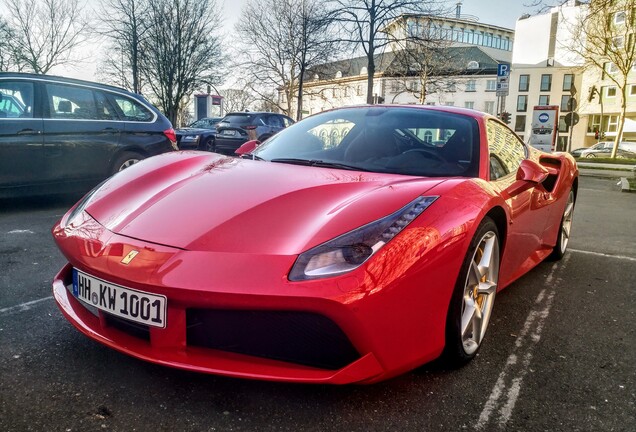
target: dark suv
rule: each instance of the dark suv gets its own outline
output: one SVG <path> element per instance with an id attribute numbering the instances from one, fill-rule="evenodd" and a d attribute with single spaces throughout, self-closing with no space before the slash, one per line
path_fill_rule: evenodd
<path id="1" fill-rule="evenodd" d="M 227 114 L 216 126 L 217 131 L 215 137 L 215 142 L 214 151 L 220 153 L 232 155 L 245 142 L 252 139 L 256 139 L 262 142 L 275 134 L 281 130 L 295 123 L 291 118 L 281 114 L 265 112 L 236 112 Z"/>
<path id="2" fill-rule="evenodd" d="M 176 149 L 176 136 L 169 121 L 143 97 L 120 88 L 84 81 L 53 76 L 3 72 L 0 76 L 0 197 L 69 192 L 85 192 L 105 178 L 145 158 Z"/>

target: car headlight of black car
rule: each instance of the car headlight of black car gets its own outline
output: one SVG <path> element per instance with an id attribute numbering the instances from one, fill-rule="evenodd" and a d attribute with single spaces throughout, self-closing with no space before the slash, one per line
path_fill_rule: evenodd
<path id="1" fill-rule="evenodd" d="M 354 270 L 365 262 L 416 218 L 438 198 L 437 196 L 419 197 L 394 213 L 360 227 L 315 247 L 299 255 L 289 274 L 289 280 L 294 281 L 308 280 L 334 276 Z"/>

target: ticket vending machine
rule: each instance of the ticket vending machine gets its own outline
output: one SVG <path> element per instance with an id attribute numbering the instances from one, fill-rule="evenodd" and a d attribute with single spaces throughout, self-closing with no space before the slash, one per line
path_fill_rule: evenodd
<path id="1" fill-rule="evenodd" d="M 559 119 L 558 114 L 559 107 L 555 105 L 547 106 L 535 106 L 534 108 L 531 126 L 531 133 L 529 141 L 530 145 L 542 151 L 549 152 L 555 151 L 558 131 L 558 123 Z"/>
<path id="2" fill-rule="evenodd" d="M 207 117 L 221 117 L 224 115 L 223 104 L 223 97 L 219 95 L 205 94 L 195 94 L 195 116 L 196 120 Z"/>

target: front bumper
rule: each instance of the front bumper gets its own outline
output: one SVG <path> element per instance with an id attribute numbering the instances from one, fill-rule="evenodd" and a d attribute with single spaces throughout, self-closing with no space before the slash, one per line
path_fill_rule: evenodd
<path id="1" fill-rule="evenodd" d="M 244 378 L 307 383 L 324 383 L 341 384 L 362 381 L 382 374 L 384 371 L 373 353 L 368 353 L 350 364 L 336 370 L 323 369 L 227 351 L 189 345 L 187 341 L 186 310 L 178 305 L 168 304 L 168 325 L 166 329 L 150 328 L 148 340 L 116 325 L 106 313 L 99 311 L 96 315 L 72 295 L 67 288 L 70 282 L 72 267 L 69 263 L 56 276 L 53 283 L 53 291 L 56 302 L 67 319 L 79 330 L 87 336 L 122 353 L 150 362 L 192 371 Z"/>

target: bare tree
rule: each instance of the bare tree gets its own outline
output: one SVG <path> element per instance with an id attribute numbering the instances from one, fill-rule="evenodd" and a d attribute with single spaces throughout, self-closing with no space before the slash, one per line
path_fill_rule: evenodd
<path id="1" fill-rule="evenodd" d="M 0 71 L 8 71 L 17 67 L 16 56 L 13 41 L 14 35 L 7 22 L 0 16 Z"/>
<path id="2" fill-rule="evenodd" d="M 245 88 L 234 88 L 230 89 L 227 89 L 220 92 L 223 97 L 223 105 L 225 112 L 235 112 L 248 110 L 253 105 L 256 100 L 254 95 Z"/>
<path id="3" fill-rule="evenodd" d="M 416 97 L 421 105 L 425 102 L 428 93 L 446 92 L 457 80 L 449 77 L 464 71 L 466 62 L 461 48 L 453 47 L 451 39 L 444 33 L 448 31 L 434 23 L 431 16 L 419 16 L 414 17 L 406 15 L 394 24 L 393 31 L 387 34 L 392 43 L 395 57 L 388 72 L 395 77 L 394 81 L 397 86 L 396 96 L 402 93 L 409 93 Z M 415 24 L 408 28 L 406 23 Z"/>
<path id="4" fill-rule="evenodd" d="M 583 60 L 585 69 L 594 71 L 615 84 L 616 91 L 620 104 L 620 112 L 616 136 L 611 157 L 616 158 L 618 146 L 623 133 L 627 103 L 628 76 L 636 63 L 636 0 L 591 0 L 586 8 L 574 25 L 573 33 L 581 36 L 572 40 L 572 44 L 569 48 Z M 599 97 L 603 97 L 602 91 Z"/>
<path id="5" fill-rule="evenodd" d="M 330 0 L 333 16 L 342 26 L 348 35 L 342 40 L 351 44 L 357 49 L 361 48 L 367 58 L 367 103 L 373 103 L 373 84 L 376 67 L 375 62 L 376 55 L 384 50 L 391 41 L 391 39 L 386 32 L 386 28 L 402 14 L 415 13 L 439 14 L 441 10 L 437 1 L 433 0 Z"/>
<path id="6" fill-rule="evenodd" d="M 83 6 L 79 0 L 1 0 L 4 5 L 9 26 L 13 33 L 12 44 L 17 56 L 16 61 L 21 65 L 39 74 L 44 74 L 50 71 L 53 67 L 61 65 L 73 65 L 77 60 L 77 50 L 90 36 L 88 21 L 83 14 Z"/>
<path id="7" fill-rule="evenodd" d="M 141 58 L 143 54 L 143 44 L 148 31 L 148 23 L 145 18 L 149 11 L 149 0 L 108 0 L 101 4 L 101 11 L 100 15 L 104 17 L 101 28 L 100 33 L 110 41 L 110 48 L 105 53 L 106 58 L 102 65 L 101 73 L 109 80 L 136 93 L 141 93 L 142 88 L 141 71 Z"/>
<path id="8" fill-rule="evenodd" d="M 148 26 L 144 46 L 144 55 L 141 62 L 142 75 L 154 95 L 156 101 L 170 121 L 175 124 L 184 99 L 189 97 L 195 90 L 208 84 L 220 83 L 225 59 L 221 47 L 221 39 L 214 34 L 214 29 L 219 28 L 219 17 L 217 5 L 214 0 L 152 0 L 148 14 Z"/>
<path id="9" fill-rule="evenodd" d="M 270 105 L 290 116 L 299 118 L 302 114 L 302 100 L 303 94 L 302 79 L 307 69 L 316 64 L 327 61 L 335 54 L 334 44 L 329 17 L 323 3 L 318 0 L 268 0 L 265 4 L 260 0 L 250 0 L 243 10 L 237 30 L 244 42 L 242 52 L 247 55 L 247 59 L 241 66 L 250 73 L 251 89 L 260 99 L 267 100 Z M 274 90 L 280 90 L 284 96 L 281 101 Z"/>

